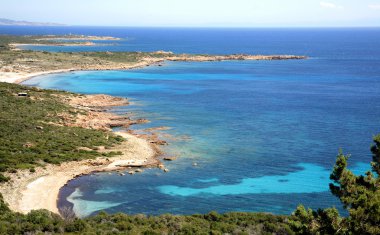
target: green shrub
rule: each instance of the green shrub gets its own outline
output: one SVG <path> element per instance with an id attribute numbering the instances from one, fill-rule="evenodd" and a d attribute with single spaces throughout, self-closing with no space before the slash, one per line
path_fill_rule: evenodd
<path id="1" fill-rule="evenodd" d="M 81 232 L 85 230 L 86 226 L 86 225 L 85 221 L 84 221 L 80 219 L 75 219 L 74 221 L 70 223 L 65 226 L 65 231 L 68 232 Z"/>
<path id="2" fill-rule="evenodd" d="M 46 123 L 60 123 L 64 121 L 62 116 L 56 114 L 67 113 L 78 113 L 76 110 L 62 102 L 58 95 L 67 95 L 68 93 L 59 91 L 45 90 L 0 82 L 0 172 L 15 171 L 18 169 L 30 169 L 30 172 L 34 172 L 34 168 L 38 166 L 42 166 L 43 162 L 53 164 L 58 164 L 68 161 L 78 161 L 84 159 L 90 159 L 102 156 L 112 156 L 119 153 L 101 153 L 94 151 L 77 151 L 79 147 L 95 148 L 95 146 L 103 146 L 110 147 L 116 144 L 121 143 L 124 139 L 111 133 L 96 130 L 65 126 L 48 124 Z M 19 97 L 15 94 L 22 92 L 28 93 L 29 97 Z M 0 174 L 0 182 L 4 182 L 9 179 Z"/>
<path id="3" fill-rule="evenodd" d="M 7 177 L 0 173 L 0 183 L 9 181 L 9 177 Z"/>

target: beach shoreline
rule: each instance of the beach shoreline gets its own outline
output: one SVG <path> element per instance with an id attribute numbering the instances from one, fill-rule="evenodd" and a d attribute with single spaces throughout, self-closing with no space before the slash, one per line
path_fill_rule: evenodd
<path id="1" fill-rule="evenodd" d="M 49 70 L 36 72 L 6 72 L 0 71 L 0 82 L 3 82 L 19 84 L 35 77 L 47 75 L 64 73 L 80 71 L 102 71 L 121 70 L 125 70 L 141 68 L 157 64 L 163 63 L 164 61 L 160 59 L 156 60 L 150 61 L 145 61 L 134 64 L 111 67 L 105 67 L 73 68 L 53 70 Z"/>
<path id="2" fill-rule="evenodd" d="M 9 48 L 0 60 L 0 82 L 16 83 L 20 83 L 36 76 L 59 73 L 78 71 L 96 71 L 119 70 L 126 70 L 146 67 L 147 66 L 157 65 L 162 66 L 162 64 L 168 61 L 179 62 L 208 62 L 231 61 L 237 61 L 248 60 L 252 61 L 263 60 L 300 60 L 307 59 L 307 56 L 295 55 L 259 55 L 239 54 L 219 55 L 197 54 L 176 54 L 170 51 L 138 52 L 97 52 L 69 53 L 60 52 L 54 53 L 50 52 L 32 51 L 24 50 L 20 45 L 36 45 L 36 43 L 18 43 L 14 42 L 7 44 Z"/>
<path id="3" fill-rule="evenodd" d="M 118 156 L 110 158 L 99 158 L 92 160 L 75 161 L 62 163 L 61 165 L 53 165 L 49 164 L 44 167 L 40 167 L 36 168 L 34 174 L 26 170 L 7 175 L 11 177 L 11 183 L 5 183 L 0 187 L 0 191 L 11 209 L 21 213 L 27 213 L 33 210 L 42 209 L 46 209 L 55 213 L 59 214 L 58 202 L 60 189 L 66 185 L 71 180 L 82 175 L 86 175 L 95 172 L 100 172 L 123 171 L 129 168 L 137 168 L 156 167 L 160 163 L 157 159 L 157 153 L 148 141 L 127 133 L 115 133 L 124 136 L 127 140 L 126 148 L 130 148 L 128 152 L 124 152 L 122 156 Z"/>
<path id="4" fill-rule="evenodd" d="M 76 67 L 64 69 L 52 70 L 43 70 L 35 72 L 21 71 L 13 72 L 4 71 L 0 70 L 0 82 L 4 82 L 13 83 L 19 84 L 34 77 L 39 76 L 45 75 L 62 73 L 80 71 L 101 71 L 122 70 L 126 70 L 142 68 L 155 65 L 159 65 L 160 66 L 167 61 L 176 62 L 198 62 L 229 61 L 248 60 L 252 61 L 257 60 L 291 60 L 293 59 L 298 60 L 303 59 L 307 59 L 307 57 L 303 56 L 286 55 L 280 56 L 276 55 L 272 56 L 252 55 L 239 55 L 217 56 L 213 56 L 197 55 L 193 56 L 183 55 L 177 56 L 172 56 L 165 58 L 145 58 L 140 61 L 133 63 L 129 64 L 123 63 L 108 65 L 90 65 L 83 67 Z"/>

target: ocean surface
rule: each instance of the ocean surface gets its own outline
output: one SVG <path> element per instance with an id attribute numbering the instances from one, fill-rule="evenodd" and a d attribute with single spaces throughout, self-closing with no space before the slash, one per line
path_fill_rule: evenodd
<path id="1" fill-rule="evenodd" d="M 148 169 L 140 174 L 121 176 L 115 173 L 98 173 L 80 177 L 69 182 L 60 192 L 59 206 L 72 206 L 79 216 L 88 216 L 99 211 L 154 214 L 172 213 L 177 214 L 205 213 L 214 210 L 219 212 L 238 211 L 270 212 L 278 214 L 290 214 L 300 203 L 313 208 L 337 207 L 344 213 L 339 201 L 329 193 L 329 176 L 339 149 L 351 154 L 349 167 L 357 173 L 363 173 L 369 169 L 370 149 L 373 135 L 380 133 L 380 35 L 380 29 L 173 29 L 72 27 L 0 27 L 0 33 L 25 34 L 62 34 L 66 33 L 115 36 L 125 39 L 115 44 L 93 47 L 31 47 L 27 49 L 55 51 L 84 51 L 88 50 L 121 51 L 149 51 L 164 50 L 177 52 L 220 54 L 240 53 L 261 54 L 293 54 L 311 56 L 306 60 L 282 61 L 235 61 L 194 63 L 182 62 L 170 62 L 161 67 L 154 66 L 126 71 L 83 71 L 37 77 L 30 80 L 24 84 L 48 88 L 61 89 L 88 94 L 99 93 L 128 97 L 134 104 L 112 110 L 117 113 L 128 113 L 135 118 L 148 118 L 152 123 L 133 126 L 137 130 L 163 126 L 171 128 L 160 132 L 169 143 L 164 149 L 167 156 L 177 156 L 178 160 L 165 163 L 170 172 L 166 173 L 157 169 Z"/>

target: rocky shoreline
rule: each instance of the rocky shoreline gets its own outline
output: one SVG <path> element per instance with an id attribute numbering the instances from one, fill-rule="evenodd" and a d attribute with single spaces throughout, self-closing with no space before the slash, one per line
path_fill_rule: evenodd
<path id="1" fill-rule="evenodd" d="M 105 41 L 117 41 L 122 40 L 121 38 L 109 36 L 100 36 L 82 35 L 65 35 L 61 36 L 57 35 L 46 35 L 42 38 L 37 38 L 34 40 L 39 41 L 59 41 L 64 40 L 71 41 L 69 40 L 76 41 L 83 40 L 100 41 L 98 40 Z"/>

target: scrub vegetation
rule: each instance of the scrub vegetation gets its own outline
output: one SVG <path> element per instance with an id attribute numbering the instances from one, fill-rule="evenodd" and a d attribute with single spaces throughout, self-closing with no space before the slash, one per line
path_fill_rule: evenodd
<path id="1" fill-rule="evenodd" d="M 69 93 L 60 91 L 44 90 L 12 84 L 4 83 L 0 83 L 0 182 L 9 180 L 2 173 L 6 172 L 13 173 L 20 169 L 29 169 L 33 171 L 34 167 L 41 166 L 47 163 L 58 164 L 67 161 L 75 161 L 94 158 L 101 156 L 111 156 L 118 153 L 100 153 L 96 151 L 96 146 L 103 146 L 110 147 L 123 141 L 123 138 L 108 132 L 83 128 L 66 126 L 65 123 L 68 117 L 75 118 L 76 115 L 84 111 L 73 108 L 61 101 L 63 95 L 69 95 Z M 79 150 L 82 146 L 94 150 L 90 151 Z"/>
<path id="2" fill-rule="evenodd" d="M 286 216 L 277 216 L 268 214 L 250 213 L 228 213 L 223 215 L 213 212 L 203 215 L 182 216 L 170 215 L 153 216 L 137 215 L 128 215 L 120 213 L 112 215 L 102 212 L 95 216 L 84 219 L 72 218 L 64 219 L 48 211 L 44 210 L 33 211 L 26 215 L 12 212 L 1 201 L 0 222 L 0 233 L 5 234 L 46 233 L 89 234 L 274 234 L 294 234 L 286 222 L 287 220 Z"/>

